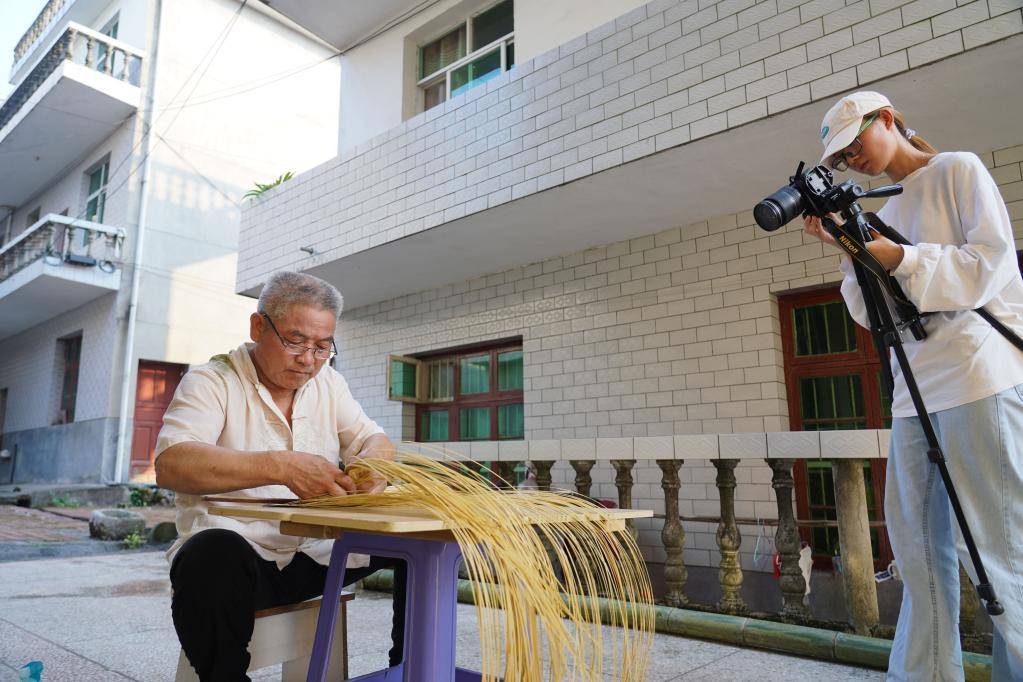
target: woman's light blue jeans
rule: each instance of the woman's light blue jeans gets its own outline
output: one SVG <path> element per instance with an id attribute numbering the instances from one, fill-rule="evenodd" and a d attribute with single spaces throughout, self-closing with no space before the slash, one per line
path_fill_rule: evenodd
<path id="1" fill-rule="evenodd" d="M 893 681 L 947 681 L 964 679 L 959 633 L 959 559 L 975 583 L 976 576 L 936 465 L 927 458 L 927 444 L 918 417 L 893 419 L 885 497 L 885 519 L 899 573 L 903 583 L 903 598 L 886 679 Z M 987 573 L 1005 613 L 992 618 L 995 626 L 992 681 L 1023 680 L 1023 384 L 990 397 L 930 415 L 946 459 L 948 470 Z"/>

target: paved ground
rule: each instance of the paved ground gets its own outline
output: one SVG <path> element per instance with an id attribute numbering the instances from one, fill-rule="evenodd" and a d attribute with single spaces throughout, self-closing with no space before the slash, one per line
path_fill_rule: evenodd
<path id="1" fill-rule="evenodd" d="M 118 553 L 62 559 L 0 563 L 0 680 L 17 679 L 15 670 L 31 659 L 44 661 L 44 681 L 66 680 L 75 682 L 129 680 L 156 682 L 172 680 L 179 650 L 169 613 L 170 597 L 166 563 L 161 552 L 122 552 Z M 883 680 L 879 672 L 664 635 L 656 636 L 648 679 L 652 681 L 685 680 L 745 681 L 786 680 L 816 682 L 823 680 Z M 389 596 L 363 590 L 349 606 L 350 640 L 350 672 L 354 676 L 384 667 L 389 641 L 390 613 Z M 475 612 L 472 606 L 459 605 L 458 665 L 478 669 L 479 655 Z M 278 669 L 269 668 L 253 675 L 254 680 L 280 679 Z"/>
<path id="2" fill-rule="evenodd" d="M 88 519 L 95 507 L 58 507 L 42 509 L 27 508 L 10 505 L 0 505 L 0 562 L 33 559 L 79 556 L 122 551 L 121 542 L 106 542 L 94 540 L 89 538 Z M 130 508 L 146 517 L 147 528 L 163 521 L 174 521 L 175 510 L 171 507 L 158 506 L 150 507 Z"/>

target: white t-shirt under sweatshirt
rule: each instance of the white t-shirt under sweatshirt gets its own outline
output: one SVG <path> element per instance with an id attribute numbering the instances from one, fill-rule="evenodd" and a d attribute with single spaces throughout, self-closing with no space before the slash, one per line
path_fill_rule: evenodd
<path id="1" fill-rule="evenodd" d="M 918 342 L 907 331 L 903 336 L 904 347 L 929 414 L 979 400 L 1023 383 L 1023 354 L 972 309 L 983 307 L 1008 327 L 1023 337 L 1023 284 L 1017 263 L 1010 217 L 996 184 L 976 154 L 965 152 L 940 153 L 900 182 L 905 192 L 889 199 L 877 215 L 916 246 L 905 246 L 903 260 L 892 273 L 907 295 L 920 311 L 933 313 L 924 322 L 928 337 Z M 845 276 L 840 290 L 854 319 L 865 328 L 870 325 L 850 259 L 843 258 L 840 268 Z M 895 382 L 892 415 L 898 418 L 917 415 L 893 353 L 891 361 Z"/>

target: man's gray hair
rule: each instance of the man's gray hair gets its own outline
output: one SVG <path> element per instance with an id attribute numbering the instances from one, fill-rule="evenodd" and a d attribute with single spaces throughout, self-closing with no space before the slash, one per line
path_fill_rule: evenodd
<path id="1" fill-rule="evenodd" d="M 330 283 L 308 274 L 286 271 L 280 271 L 272 274 L 263 287 L 258 300 L 257 312 L 268 315 L 271 319 L 278 319 L 286 314 L 292 305 L 299 304 L 333 312 L 336 319 L 340 317 L 343 307 L 343 298 L 339 291 Z"/>

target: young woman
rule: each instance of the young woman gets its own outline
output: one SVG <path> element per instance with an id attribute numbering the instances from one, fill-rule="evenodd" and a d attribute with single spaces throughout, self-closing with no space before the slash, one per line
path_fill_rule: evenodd
<path id="1" fill-rule="evenodd" d="M 877 213 L 915 246 L 902 246 L 877 235 L 866 247 L 894 276 L 919 311 L 927 313 L 925 341 L 904 338 L 907 355 L 946 458 L 949 471 L 990 580 L 1006 612 L 995 618 L 993 680 L 1023 680 L 1023 354 L 972 310 L 982 307 L 1023 337 L 1023 289 L 1008 212 L 995 183 L 977 156 L 968 152 L 939 153 L 907 127 L 901 114 L 878 92 L 858 92 L 840 99 L 825 116 L 820 136 L 826 148 L 821 163 L 841 171 L 850 169 L 869 176 L 885 175 L 905 188 Z M 926 441 L 899 367 L 892 358 L 894 378 L 893 420 L 885 494 L 885 519 L 903 589 L 903 599 L 889 665 L 888 680 L 963 680 L 959 634 L 959 559 L 976 582 L 973 569 L 936 466 L 928 460 Z M 841 292 L 854 319 L 865 327 L 869 323 L 850 259 L 843 255 Z M 804 231 L 833 246 L 835 241 L 816 218 L 806 218 Z"/>

